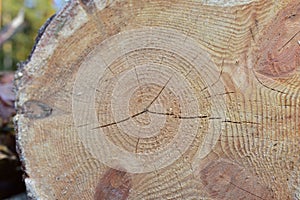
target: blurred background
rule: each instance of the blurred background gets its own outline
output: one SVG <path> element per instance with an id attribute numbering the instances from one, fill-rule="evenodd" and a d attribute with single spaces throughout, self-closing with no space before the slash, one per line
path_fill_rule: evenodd
<path id="1" fill-rule="evenodd" d="M 21 164 L 19 161 L 15 146 L 15 134 L 12 120 L 15 113 L 14 104 L 15 96 L 13 90 L 13 84 L 14 72 L 17 68 L 17 64 L 27 59 L 35 42 L 35 39 L 41 26 L 45 23 L 47 19 L 54 15 L 57 11 L 63 7 L 67 0 L 0 0 L 0 84 L 0 200 L 4 199 L 15 200 L 27 199 L 22 174 L 23 174 Z"/>

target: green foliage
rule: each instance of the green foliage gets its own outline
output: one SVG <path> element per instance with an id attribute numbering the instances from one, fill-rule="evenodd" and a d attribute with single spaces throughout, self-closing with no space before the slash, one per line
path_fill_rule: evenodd
<path id="1" fill-rule="evenodd" d="M 39 28 L 43 25 L 48 18 L 55 13 L 50 0 L 27 0 L 31 6 L 27 7 L 23 0 L 0 0 L 2 4 L 1 16 L 2 28 L 7 24 L 16 16 L 21 8 L 25 8 L 25 23 L 17 33 L 8 41 L 1 47 L 0 52 L 0 71 L 5 70 L 15 70 L 18 62 L 26 60 L 28 57 L 34 44 L 35 39 L 38 33 Z"/>

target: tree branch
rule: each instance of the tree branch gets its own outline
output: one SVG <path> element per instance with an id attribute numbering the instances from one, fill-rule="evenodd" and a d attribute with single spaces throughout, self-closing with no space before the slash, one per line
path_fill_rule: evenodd
<path id="1" fill-rule="evenodd" d="M 2 46 L 4 42 L 5 42 L 11 38 L 18 30 L 22 25 L 24 22 L 25 14 L 24 9 L 21 9 L 18 14 L 12 21 L 12 22 L 4 27 L 0 32 L 0 46 Z"/>

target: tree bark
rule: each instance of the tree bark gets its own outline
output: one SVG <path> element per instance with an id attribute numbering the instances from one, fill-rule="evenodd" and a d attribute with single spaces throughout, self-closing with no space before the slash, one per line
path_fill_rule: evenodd
<path id="1" fill-rule="evenodd" d="M 168 0 L 74 0 L 67 5 L 45 28 L 29 60 L 21 66 L 16 75 L 18 113 L 16 117 L 17 136 L 19 151 L 26 175 L 25 181 L 31 197 L 42 199 L 300 199 L 300 95 L 300 4 L 298 0 L 220 0 Z"/>

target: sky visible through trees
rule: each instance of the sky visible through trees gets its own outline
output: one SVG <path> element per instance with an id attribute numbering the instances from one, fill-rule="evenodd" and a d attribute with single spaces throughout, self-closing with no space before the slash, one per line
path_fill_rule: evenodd
<path id="1" fill-rule="evenodd" d="M 62 7 L 66 0 L 0 0 L 0 18 L 1 32 L 5 31 L 14 18 L 18 16 L 19 11 L 23 9 L 25 14 L 23 23 L 17 28 L 13 36 L 3 44 L 1 45 L 0 50 L 0 71 L 12 71 L 16 69 L 19 62 L 26 60 L 30 53 L 32 48 L 39 29 L 45 22 L 48 18 L 52 16 L 56 11 Z"/>

